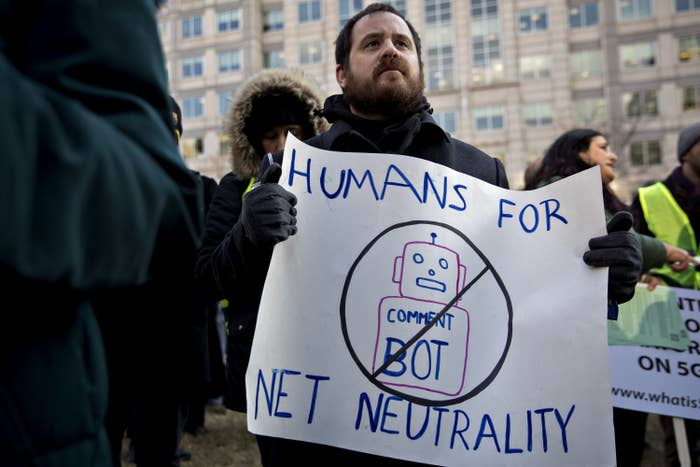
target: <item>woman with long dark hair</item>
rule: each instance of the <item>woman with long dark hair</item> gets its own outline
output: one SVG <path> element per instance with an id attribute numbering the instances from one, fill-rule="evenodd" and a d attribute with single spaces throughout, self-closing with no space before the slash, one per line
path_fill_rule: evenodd
<path id="1" fill-rule="evenodd" d="M 575 129 L 566 132 L 559 136 L 547 150 L 538 169 L 532 178 L 526 182 L 525 189 L 532 189 L 541 187 L 558 180 L 580 172 L 596 165 L 600 166 L 604 207 L 607 221 L 618 211 L 629 211 L 629 207 L 615 194 L 609 184 L 616 178 L 614 168 L 618 158 L 612 150 L 605 135 L 593 129 Z M 693 257 L 687 251 L 665 243 L 649 236 L 638 234 L 642 246 L 643 256 L 643 270 L 646 271 L 651 268 L 660 266 L 667 262 L 671 263 L 673 268 L 680 271 L 686 269 L 690 263 L 694 262 Z"/>

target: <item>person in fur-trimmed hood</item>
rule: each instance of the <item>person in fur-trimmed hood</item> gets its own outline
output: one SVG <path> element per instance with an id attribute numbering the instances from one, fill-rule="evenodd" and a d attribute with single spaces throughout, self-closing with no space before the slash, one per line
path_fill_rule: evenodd
<path id="1" fill-rule="evenodd" d="M 253 76 L 242 85 L 228 112 L 226 128 L 226 134 L 230 138 L 233 169 L 232 173 L 243 179 L 257 178 L 261 157 L 267 153 L 283 149 L 286 139 L 287 131 L 291 131 L 297 138 L 306 139 L 325 131 L 328 127 L 326 120 L 319 116 L 315 116 L 315 112 L 321 110 L 323 99 L 316 85 L 300 72 L 292 70 L 265 70 Z"/>
<path id="2" fill-rule="evenodd" d="M 322 108 L 323 99 L 315 84 L 300 72 L 289 70 L 266 70 L 254 75 L 240 87 L 228 113 L 226 132 L 230 139 L 233 170 L 222 178 L 213 198 L 207 218 L 202 246 L 197 257 L 196 274 L 214 300 L 226 299 L 228 306 L 224 309 L 227 323 L 227 374 L 224 401 L 227 408 L 242 412 L 246 411 L 245 388 L 245 371 L 248 363 L 259 303 L 273 245 L 252 245 L 242 233 L 243 226 L 239 218 L 242 214 L 242 199 L 257 177 L 261 159 L 266 153 L 282 150 L 289 131 L 302 141 L 328 129 L 328 123 L 316 112 Z"/>

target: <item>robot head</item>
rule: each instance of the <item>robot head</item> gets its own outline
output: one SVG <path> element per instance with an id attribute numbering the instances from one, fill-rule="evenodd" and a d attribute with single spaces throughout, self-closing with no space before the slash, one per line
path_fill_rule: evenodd
<path id="1" fill-rule="evenodd" d="M 466 267 L 460 263 L 459 255 L 445 246 L 436 244 L 435 240 L 437 235 L 431 232 L 432 242 L 422 242 L 418 241 L 405 243 L 401 256 L 395 258 L 394 269 L 394 282 L 399 283 L 399 291 L 401 296 L 422 300 L 427 300 L 442 303 L 447 303 L 459 293 L 464 284 L 466 276 Z"/>

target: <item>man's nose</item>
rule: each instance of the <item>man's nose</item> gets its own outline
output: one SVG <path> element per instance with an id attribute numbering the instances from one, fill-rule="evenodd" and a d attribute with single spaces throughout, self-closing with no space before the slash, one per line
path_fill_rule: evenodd
<path id="1" fill-rule="evenodd" d="M 398 54 L 398 50 L 395 46 L 392 40 L 388 39 L 389 40 L 384 41 L 382 53 L 382 55 L 387 56 L 397 56 Z"/>

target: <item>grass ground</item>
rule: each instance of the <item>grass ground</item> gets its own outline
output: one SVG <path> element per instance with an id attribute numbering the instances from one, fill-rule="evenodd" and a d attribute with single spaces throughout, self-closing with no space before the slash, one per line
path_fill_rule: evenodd
<path id="1" fill-rule="evenodd" d="M 204 424 L 209 432 L 195 436 L 185 433 L 181 443 L 181 448 L 192 453 L 192 459 L 181 463 L 182 467 L 262 467 L 255 437 L 246 429 L 246 415 L 241 413 L 227 410 L 222 407 L 211 407 L 207 406 Z M 122 448 L 123 466 L 134 466 L 127 460 L 128 444 L 126 438 Z"/>
<path id="2" fill-rule="evenodd" d="M 192 459 L 182 463 L 182 467 L 261 467 L 260 458 L 254 436 L 247 431 L 245 414 L 208 407 L 205 423 L 209 433 L 195 436 L 185 434 L 182 443 L 182 448 L 192 453 Z M 661 428 L 658 415 L 651 415 L 647 424 L 647 444 L 640 467 L 659 467 L 664 466 L 662 448 L 663 444 Z M 125 443 L 123 453 L 127 452 L 127 443 Z M 125 461 L 124 466 L 133 465 Z"/>

